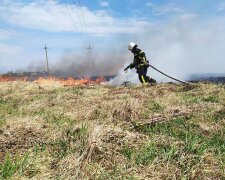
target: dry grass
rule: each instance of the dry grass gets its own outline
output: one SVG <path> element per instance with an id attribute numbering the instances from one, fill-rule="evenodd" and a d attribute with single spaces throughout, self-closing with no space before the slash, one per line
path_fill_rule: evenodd
<path id="1" fill-rule="evenodd" d="M 194 86 L 187 86 L 172 84 L 163 84 L 146 87 L 139 86 L 123 87 L 97 86 L 83 87 L 67 87 L 51 82 L 43 84 L 20 82 L 0 83 L 0 144 L 0 179 L 95 179 L 225 179 L 225 96 L 224 85 L 198 84 Z"/>

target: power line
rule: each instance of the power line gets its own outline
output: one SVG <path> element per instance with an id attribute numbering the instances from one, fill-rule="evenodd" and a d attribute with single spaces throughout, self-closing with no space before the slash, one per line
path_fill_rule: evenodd
<path id="1" fill-rule="evenodd" d="M 87 26 L 85 19 L 84 12 L 83 12 L 80 0 L 70 0 L 70 4 L 71 2 L 72 4 L 73 5 L 71 9 L 72 9 L 72 12 L 76 13 L 77 17 L 79 21 L 79 23 L 77 23 L 81 25 L 81 28 L 82 34 L 88 33 Z M 69 10 L 68 6 L 66 6 L 68 13 L 69 11 L 70 16 L 74 23 L 75 23 L 74 19 L 72 15 Z M 91 42 L 89 37 L 89 35 L 87 39 L 89 42 L 90 45 L 91 43 Z M 76 27 L 77 29 L 81 29 L 77 27 L 77 24 Z M 79 14 L 78 7 L 80 11 L 80 12 Z M 69 3 L 69 0 L 66 2 Z"/>
<path id="2" fill-rule="evenodd" d="M 78 12 L 77 7 L 78 7 L 75 2 L 74 0 L 70 1 L 74 4 L 74 9 L 73 8 L 73 7 L 72 5 L 72 10 L 74 10 L 76 11 L 77 16 L 81 26 L 81 28 L 83 31 L 82 30 L 82 35 L 80 36 L 84 35 L 85 23 L 85 22 L 82 10 L 81 9 L 80 3 L 79 1 L 79 6 L 81 11 L 84 23 L 84 26 L 82 26 L 82 21 Z M 78 28 L 72 15 L 70 12 L 70 11 L 65 1 L 65 6 L 70 16 L 70 17 L 72 20 L 75 28 L 78 29 Z M 88 74 L 90 77 L 90 53 L 92 52 L 90 52 L 92 48 L 91 48 L 90 44 L 88 48 L 89 50 L 89 57 L 88 70 Z M 84 40 L 82 36 L 81 38 Z M 90 85 L 90 80 L 89 83 Z M 71 11 L 73 12 L 75 11 L 73 11 Z M 73 68 L 73 65 L 72 66 Z"/>
<path id="3" fill-rule="evenodd" d="M 91 74 L 89 73 L 91 73 L 90 69 L 91 59 L 91 50 L 94 48 L 90 46 L 92 45 L 89 44 L 91 44 L 90 39 L 88 36 L 89 45 L 88 49 L 87 47 L 89 54 L 89 61 L 88 65 L 89 77 Z M 86 33 L 87 33 L 87 26 L 85 20 L 84 13 L 83 13 L 81 5 L 80 0 L 78 0 L 79 7 L 82 15 L 84 25 Z"/>
<path id="4" fill-rule="evenodd" d="M 64 4 L 66 8 L 71 19 L 75 28 L 75 32 L 78 31 L 79 31 L 79 30 L 72 15 L 71 14 L 69 9 L 66 3 Z"/>
<path id="5" fill-rule="evenodd" d="M 86 24 L 84 16 L 81 5 L 80 0 L 78 0 L 79 6 L 83 20 L 85 28 L 86 26 Z"/>
<path id="6" fill-rule="evenodd" d="M 71 2 L 74 6 L 72 7 L 75 7 L 71 10 L 74 10 L 79 20 L 79 22 L 82 28 L 82 29 L 84 33 L 84 26 L 81 19 L 80 15 L 78 11 L 78 6 L 75 1 L 76 0 L 72 0 Z"/>
<path id="7" fill-rule="evenodd" d="M 82 9 L 81 5 L 80 0 L 78 0 L 79 9 L 80 9 L 83 21 L 83 23 L 85 28 L 85 32 L 88 33 L 87 28 L 87 27 L 84 14 L 82 10 Z M 91 43 L 90 40 L 89 36 L 88 38 L 89 44 Z"/>
<path id="8" fill-rule="evenodd" d="M 65 2 L 64 4 L 72 21 L 74 26 L 75 32 L 81 32 L 82 35 L 83 33 L 82 29 L 80 30 L 77 25 L 75 21 L 73 16 L 72 15 L 68 6 L 70 6 Z M 84 43 L 84 38 L 81 34 L 81 36 L 79 36 Z"/>
<path id="9" fill-rule="evenodd" d="M 81 5 L 80 0 L 78 0 L 78 6 L 77 5 L 75 1 L 75 0 L 70 1 L 74 4 L 74 9 L 71 10 L 75 10 L 80 23 L 81 23 L 81 28 L 83 29 L 83 34 L 85 30 L 86 34 L 87 32 L 87 28 L 85 20 L 84 13 L 83 13 Z M 93 49 L 90 44 L 91 44 L 89 37 L 88 39 L 89 43 L 89 47 L 87 48 L 88 50 L 88 60 L 89 58 L 88 67 L 88 76 L 91 76 L 90 66 L 91 56 L 91 50 Z M 75 24 L 75 22 L 72 15 L 71 14 L 69 10 L 69 9 L 65 3 L 68 12 L 69 12 L 71 18 L 74 24 Z M 79 6 L 80 12 L 81 12 L 82 20 L 81 20 L 77 7 Z M 80 22 L 82 22 L 83 19 L 83 23 Z M 77 29 L 77 26 L 76 27 Z"/>

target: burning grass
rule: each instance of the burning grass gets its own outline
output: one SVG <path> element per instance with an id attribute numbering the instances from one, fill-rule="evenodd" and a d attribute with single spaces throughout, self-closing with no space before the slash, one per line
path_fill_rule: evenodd
<path id="1" fill-rule="evenodd" d="M 38 84 L 38 85 L 45 84 L 58 84 L 56 83 L 66 86 L 77 86 L 86 85 L 95 84 L 93 85 L 104 83 L 102 82 L 106 82 L 105 81 L 104 77 L 98 77 L 98 78 L 94 80 L 89 77 L 87 77 L 83 79 L 76 79 L 72 77 L 67 78 L 51 77 L 38 77 L 34 78 L 24 77 L 18 77 L 4 76 L 0 76 L 0 82 L 15 82 L 13 81 L 20 82 L 30 82 L 32 81 Z"/>
<path id="2" fill-rule="evenodd" d="M 97 84 L 93 86 L 87 86 L 63 83 L 58 80 L 45 80 L 37 82 L 13 81 L 0 83 L 0 144 L 0 179 L 24 179 L 28 178 L 39 179 L 68 179 L 72 178 L 79 179 L 199 179 L 224 179 L 225 158 L 225 113 L 224 108 L 225 94 L 223 85 L 201 84 L 191 87 L 173 84 L 163 84 L 147 87 L 138 86 L 120 87 L 101 86 Z"/>

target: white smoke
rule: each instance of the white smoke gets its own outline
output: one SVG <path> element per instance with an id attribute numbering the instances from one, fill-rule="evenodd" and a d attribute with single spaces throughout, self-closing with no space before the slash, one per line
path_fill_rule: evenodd
<path id="1" fill-rule="evenodd" d="M 124 68 L 120 70 L 115 78 L 111 79 L 108 83 L 108 85 L 118 86 L 124 84 L 122 83 L 127 82 L 138 83 L 139 79 L 138 81 L 138 76 L 133 74 L 136 72 L 132 71 L 129 71 L 129 70 L 126 72 L 125 73 L 123 69 L 126 67 L 124 65 Z"/>
<path id="2" fill-rule="evenodd" d="M 149 30 L 145 33 L 134 37 L 132 41 L 136 41 L 140 48 L 146 52 L 146 55 L 152 65 L 156 66 L 157 68 L 170 75 L 180 79 L 187 80 L 191 74 L 218 73 L 225 73 L 225 53 L 224 49 L 225 45 L 225 18 L 210 19 L 202 20 L 197 16 L 193 14 L 188 14 L 164 23 L 155 24 L 155 27 Z M 138 82 L 136 71 L 129 72 L 132 74 L 125 74 L 120 71 L 119 75 L 112 82 L 117 80 L 118 81 L 122 79 L 126 82 L 127 76 L 130 81 L 135 83 Z M 169 79 L 149 68 L 148 75 L 154 78 L 159 82 L 171 81 Z"/>

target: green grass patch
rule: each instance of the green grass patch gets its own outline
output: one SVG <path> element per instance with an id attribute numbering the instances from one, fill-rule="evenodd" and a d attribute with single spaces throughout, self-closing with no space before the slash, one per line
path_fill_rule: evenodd
<path id="1" fill-rule="evenodd" d="M 225 156 L 225 134 L 214 134 L 212 137 L 206 140 L 205 139 L 205 143 L 210 149 L 211 147 L 213 151 L 216 155 L 220 155 L 222 157 L 224 154 Z"/>
<path id="2" fill-rule="evenodd" d="M 87 143 L 89 133 L 88 132 L 88 125 L 85 123 L 83 123 L 81 127 L 76 129 L 72 129 L 70 128 L 66 130 L 66 134 L 65 135 L 67 140 L 75 145 L 75 150 L 77 150 L 81 153 L 82 153 Z"/>
<path id="3" fill-rule="evenodd" d="M 147 165 L 151 163 L 157 158 L 163 159 L 165 161 L 176 161 L 178 158 L 178 153 L 179 155 L 178 149 L 174 146 L 167 145 L 161 144 L 157 144 L 152 142 L 145 145 L 140 149 L 138 150 L 134 150 L 131 148 L 127 146 L 126 145 L 120 153 L 126 157 L 128 161 L 130 161 L 134 160 L 137 165 Z"/>
<path id="4" fill-rule="evenodd" d="M 69 142 L 65 140 L 61 140 L 63 139 L 59 140 L 53 143 L 54 149 L 53 156 L 57 158 L 62 158 L 66 157 L 69 153 L 70 149 Z"/>
<path id="5" fill-rule="evenodd" d="M 0 115 L 0 129 L 5 123 L 6 119 L 5 115 Z"/>
<path id="6" fill-rule="evenodd" d="M 144 112 L 142 112 L 142 116 L 147 118 L 149 115 L 149 114 L 156 113 L 163 113 L 164 109 L 164 107 L 159 103 L 155 101 L 149 101 L 147 104 L 147 105 Z"/>
<path id="7" fill-rule="evenodd" d="M 38 144 L 35 144 L 33 150 L 33 151 L 36 155 L 40 152 L 41 152 L 45 151 L 47 147 L 46 144 L 42 143 Z"/>
<path id="8" fill-rule="evenodd" d="M 56 124 L 58 126 L 60 126 L 64 124 L 65 123 L 67 123 L 71 125 L 75 122 L 75 120 L 70 118 L 70 117 L 64 115 L 66 114 L 62 113 L 56 113 L 45 109 L 45 108 L 41 108 L 43 109 L 40 109 L 33 114 L 38 115 L 40 116 L 49 123 Z"/>
<path id="9" fill-rule="evenodd" d="M 190 94 L 186 94 L 182 93 L 180 94 L 182 98 L 182 99 L 184 102 L 184 104 L 197 104 L 202 102 L 202 97 L 200 96 Z"/>
<path id="10" fill-rule="evenodd" d="M 215 95 L 210 95 L 212 96 L 209 96 L 205 98 L 202 99 L 206 102 L 216 103 L 220 102 L 220 100 L 219 96 Z"/>
<path id="11" fill-rule="evenodd" d="M 122 149 L 121 154 L 123 155 L 130 161 L 134 152 L 134 150 L 128 146 L 127 145 Z"/>
<path id="12" fill-rule="evenodd" d="M 186 132 L 186 135 L 184 143 L 184 151 L 185 153 L 194 154 L 199 156 L 203 155 L 208 147 L 204 142 L 202 138 L 191 133 Z"/>
<path id="13" fill-rule="evenodd" d="M 64 134 L 64 136 L 60 139 L 52 143 L 51 144 L 53 150 L 52 153 L 54 157 L 59 158 L 63 158 L 67 156 L 68 154 L 76 152 L 81 155 L 85 149 L 88 139 L 88 128 L 87 124 L 82 124 L 82 126 L 81 127 L 74 130 L 71 128 L 67 129 Z"/>
<path id="14" fill-rule="evenodd" d="M 23 174 L 26 169 L 28 165 L 29 155 L 27 152 L 23 157 L 20 158 L 17 154 L 15 158 L 10 157 L 10 155 L 8 155 L 6 156 L 6 160 L 1 164 L 0 165 L 0 179 L 10 179 L 15 173 L 19 173 L 20 175 L 24 175 Z"/>
<path id="15" fill-rule="evenodd" d="M 164 107 L 157 102 L 153 101 L 155 102 L 153 102 L 149 104 L 149 109 L 154 112 L 161 113 L 164 111 Z"/>
<path id="16" fill-rule="evenodd" d="M 176 118 L 175 120 L 171 120 L 171 121 L 160 124 L 157 124 L 142 128 L 141 131 L 147 133 L 151 135 L 152 134 L 160 134 L 173 137 L 177 140 L 182 141 L 184 142 L 183 149 L 184 147 L 184 152 L 197 155 L 199 156 L 203 155 L 206 151 L 211 150 L 217 155 L 221 156 L 222 152 L 225 152 L 225 136 L 223 133 L 217 134 L 212 134 L 209 136 L 204 135 L 202 131 L 197 124 L 189 123 L 183 118 Z"/>
<path id="17" fill-rule="evenodd" d="M 147 165 L 152 162 L 154 161 L 154 160 L 158 155 L 157 148 L 155 144 L 149 143 L 151 144 L 149 144 L 145 147 L 143 148 L 135 154 L 135 163 L 138 165 Z"/>
<path id="18" fill-rule="evenodd" d="M 0 111 L 2 115 L 14 115 L 12 116 L 18 115 L 20 114 L 18 108 L 19 108 L 19 104 L 20 100 L 16 99 L 11 99 L 3 100 L 1 97 L 0 100 Z"/>

